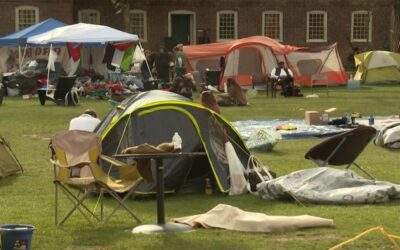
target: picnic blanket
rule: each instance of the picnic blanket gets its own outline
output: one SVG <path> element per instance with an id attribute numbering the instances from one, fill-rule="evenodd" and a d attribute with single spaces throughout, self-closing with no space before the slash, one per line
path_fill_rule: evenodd
<path id="1" fill-rule="evenodd" d="M 290 120 L 277 119 L 272 120 L 244 120 L 231 122 L 245 141 L 247 141 L 251 135 L 255 131 L 262 129 L 272 129 L 276 131 L 281 134 L 282 139 L 295 139 L 315 137 L 322 137 L 329 136 L 346 131 L 351 128 L 344 128 L 332 125 L 309 125 L 305 124 L 304 120 L 288 119 Z M 394 116 L 376 116 L 374 125 L 371 125 L 378 131 L 386 125 L 392 122 L 396 121 L 400 122 L 399 116 L 398 115 Z M 364 118 L 357 118 L 355 123 L 362 125 L 368 125 L 368 117 Z M 289 129 L 284 129 L 287 127 Z"/>
<path id="2" fill-rule="evenodd" d="M 333 220 L 308 215 L 292 216 L 269 216 L 262 213 L 248 212 L 232 206 L 224 204 L 220 204 L 215 207 L 206 213 L 173 219 L 174 222 L 186 224 L 192 227 L 216 228 L 247 232 L 275 232 L 297 230 L 297 229 L 315 227 L 329 227 L 334 226 Z"/>
<path id="3" fill-rule="evenodd" d="M 257 189 L 259 196 L 266 200 L 279 199 L 290 199 L 293 197 L 302 202 L 306 202 L 332 204 L 352 204 L 375 203 L 381 203 L 400 198 L 400 185 L 382 181 L 366 179 L 349 170 L 343 170 L 327 167 L 318 167 L 297 171 L 292 173 L 257 185 Z"/>

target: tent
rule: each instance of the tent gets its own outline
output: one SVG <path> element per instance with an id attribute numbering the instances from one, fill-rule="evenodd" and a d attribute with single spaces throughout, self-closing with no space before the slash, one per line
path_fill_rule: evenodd
<path id="1" fill-rule="evenodd" d="M 0 178 L 15 174 L 16 173 L 20 171 L 23 171 L 22 167 L 14 154 L 6 140 L 1 135 L 0 137 Z"/>
<path id="2" fill-rule="evenodd" d="M 138 36 L 133 34 L 127 33 L 107 26 L 101 25 L 89 24 L 83 23 L 75 24 L 57 28 L 41 34 L 34 36 L 29 37 L 27 40 L 28 43 L 37 44 L 43 44 L 66 43 L 82 43 L 88 45 L 105 44 L 106 42 L 137 41 L 139 40 Z"/>
<path id="3" fill-rule="evenodd" d="M 355 55 L 355 65 L 357 68 L 354 78 L 355 80 L 359 80 L 363 83 L 372 83 L 395 82 L 400 82 L 400 53 L 398 53 L 387 51 L 370 51 L 362 53 Z"/>
<path id="4" fill-rule="evenodd" d="M 204 190 L 205 178 L 209 178 L 215 181 L 214 189 L 223 192 L 227 192 L 230 186 L 229 179 L 229 168 L 225 151 L 226 138 L 231 142 L 243 166 L 247 166 L 250 154 L 239 134 L 225 118 L 207 108 L 193 102 L 189 99 L 177 94 L 160 90 L 143 92 L 126 100 L 122 104 L 111 111 L 101 123 L 96 131 L 102 138 L 103 154 L 111 156 L 119 153 L 125 148 L 146 143 L 157 145 L 163 142 L 170 142 L 175 132 L 178 132 L 182 139 L 182 151 L 187 152 L 204 151 L 207 155 L 190 159 L 164 159 L 164 175 L 165 191 L 171 191 L 182 190 L 190 184 Z M 154 184 L 143 183 L 138 188 L 137 193 L 153 191 Z"/>
<path id="5" fill-rule="evenodd" d="M 0 47 L 7 46 L 15 46 L 13 47 L 21 46 L 25 46 L 27 43 L 27 39 L 32 36 L 38 35 L 51 30 L 59 27 L 66 26 L 66 24 L 62 22 L 52 18 L 48 19 L 36 24 L 11 34 L 1 37 L 0 38 Z"/>
<path id="6" fill-rule="evenodd" d="M 223 70 L 223 75 L 218 83 L 221 90 L 227 78 L 231 77 L 235 78 L 242 87 L 251 87 L 251 76 L 255 73 L 269 74 L 273 68 L 277 66 L 277 61 L 281 60 L 285 61 L 287 66 L 293 71 L 296 84 L 305 85 L 310 85 L 311 77 L 312 74 L 327 74 L 330 83 L 347 84 L 347 76 L 344 70 L 335 44 L 327 47 L 312 48 L 301 48 L 289 45 L 284 45 L 273 39 L 263 36 L 254 36 L 246 38 L 217 43 L 184 46 L 184 52 L 188 59 L 188 66 L 189 70 L 197 70 L 203 73 L 206 68 L 215 69 L 220 69 L 220 58 L 225 57 L 225 66 Z"/>
<path id="7" fill-rule="evenodd" d="M 66 24 L 53 18 L 49 18 L 41 22 L 21 30 L 11 34 L 1 37 L 0 38 L 0 47 L 18 47 L 19 63 L 20 67 L 21 67 L 26 50 L 27 43 L 27 39 L 32 36 L 40 34 L 59 27 L 65 26 Z M 21 57 L 21 47 L 25 46 L 24 52 Z"/>
<path id="8" fill-rule="evenodd" d="M 348 76 L 343 67 L 340 56 L 337 49 L 337 44 L 335 43 L 331 45 L 312 48 L 302 48 L 292 51 L 285 55 L 286 61 L 289 67 L 291 68 L 295 75 L 295 83 L 299 85 L 310 86 L 311 84 L 311 75 L 318 74 L 326 75 L 328 84 L 346 85 L 348 80 Z M 314 85 L 318 85 L 319 83 L 314 82 Z"/>
<path id="9" fill-rule="evenodd" d="M 105 44 L 111 42 L 138 42 L 140 46 L 139 39 L 137 35 L 124 32 L 107 26 L 83 23 L 79 23 L 54 29 L 50 31 L 28 38 L 28 43 L 37 44 L 50 44 L 51 49 L 53 44 L 71 43 L 75 44 L 79 43 L 87 47 L 97 47 L 102 46 L 103 48 Z M 93 55 L 93 59 L 97 62 L 101 61 L 104 54 L 100 53 L 89 53 Z M 102 72 L 105 70 L 96 70 Z M 91 56 L 87 56 L 88 60 Z"/>

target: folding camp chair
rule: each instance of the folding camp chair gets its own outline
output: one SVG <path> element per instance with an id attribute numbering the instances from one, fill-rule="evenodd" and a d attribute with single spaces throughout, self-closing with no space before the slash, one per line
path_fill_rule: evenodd
<path id="1" fill-rule="evenodd" d="M 368 144 L 374 137 L 376 133 L 376 129 L 368 126 L 359 126 L 356 128 L 336 135 L 329 138 L 314 146 L 305 154 L 305 158 L 314 161 L 319 166 L 336 165 L 334 166 L 347 165 L 346 170 L 353 164 L 364 173 L 373 179 L 376 179 L 354 160 L 358 157 Z"/>
<path id="2" fill-rule="evenodd" d="M 79 211 L 88 222 L 93 225 L 96 220 L 105 225 L 115 212 L 122 206 L 139 224 L 141 222 L 132 211 L 125 203 L 126 199 L 131 196 L 136 187 L 142 182 L 142 178 L 134 165 L 128 165 L 109 157 L 100 155 L 101 149 L 101 141 L 99 136 L 91 132 L 74 130 L 57 133 L 53 138 L 51 145 L 54 155 L 52 159 L 54 167 L 55 201 L 55 221 L 56 225 L 62 225 L 70 216 L 75 211 Z M 72 202 L 73 206 L 60 221 L 58 221 L 59 189 L 61 189 L 68 199 Z M 100 208 L 100 216 L 97 215 L 86 206 L 84 202 L 90 193 L 94 193 L 99 194 Z M 99 158 L 108 162 L 119 169 L 120 177 L 118 180 L 107 175 L 98 164 Z M 103 218 L 103 203 L 104 193 L 107 193 L 116 200 L 118 204 L 109 214 L 106 218 Z M 70 189 L 78 189 L 78 195 L 74 194 Z"/>
<path id="3" fill-rule="evenodd" d="M 77 76 L 59 76 L 59 78 L 55 90 L 51 90 L 47 89 L 45 90 L 41 90 L 38 92 L 41 105 L 45 105 L 46 100 L 50 100 L 55 103 L 59 105 L 63 105 L 67 106 L 70 105 L 74 106 L 75 105 L 79 105 L 79 99 L 78 90 L 74 87 Z"/>

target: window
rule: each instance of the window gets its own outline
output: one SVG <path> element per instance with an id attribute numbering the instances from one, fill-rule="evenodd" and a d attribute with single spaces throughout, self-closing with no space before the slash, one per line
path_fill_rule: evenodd
<path id="1" fill-rule="evenodd" d="M 312 12 L 307 12 L 307 42 L 326 42 L 327 40 L 327 13 L 324 11 L 310 11 Z"/>
<path id="2" fill-rule="evenodd" d="M 237 37 L 237 13 L 234 11 L 219 11 L 217 14 L 217 40 L 229 40 L 236 39 Z"/>
<path id="3" fill-rule="evenodd" d="M 78 21 L 82 23 L 96 24 L 100 24 L 100 12 L 97 10 L 89 9 L 85 9 L 83 10 L 79 10 L 78 15 Z"/>
<path id="4" fill-rule="evenodd" d="M 16 30 L 20 30 L 35 24 L 39 22 L 39 10 L 37 7 L 29 6 L 20 6 L 15 9 L 15 15 L 16 21 L 15 19 L 16 26 Z"/>
<path id="5" fill-rule="evenodd" d="M 351 41 L 360 42 L 366 42 L 371 41 L 371 34 L 372 20 L 372 16 L 371 12 L 365 11 L 354 11 L 356 12 L 352 12 L 352 18 L 351 37 Z"/>
<path id="6" fill-rule="evenodd" d="M 263 35 L 274 39 L 280 41 L 282 41 L 283 27 L 282 23 L 283 17 L 282 12 L 276 11 L 265 11 L 267 12 L 263 12 L 263 18 L 262 22 L 263 28 L 262 33 Z"/>
<path id="7" fill-rule="evenodd" d="M 130 33 L 138 35 L 140 39 L 146 41 L 147 39 L 147 16 L 145 11 L 137 10 L 132 10 L 130 11 L 129 20 L 129 29 Z"/>

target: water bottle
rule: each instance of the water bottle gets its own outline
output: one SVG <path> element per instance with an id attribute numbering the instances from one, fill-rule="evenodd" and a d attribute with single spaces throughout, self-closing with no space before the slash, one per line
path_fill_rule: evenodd
<path id="1" fill-rule="evenodd" d="M 208 195 L 212 195 L 213 191 L 211 183 L 209 178 L 206 178 L 205 189 L 205 194 Z"/>
<path id="2" fill-rule="evenodd" d="M 177 133 L 179 132 L 175 132 L 172 138 L 172 140 L 174 147 L 174 151 L 181 151 L 182 149 L 182 140 L 179 134 Z"/>
<path id="3" fill-rule="evenodd" d="M 373 115 L 370 115 L 369 119 L 368 119 L 370 127 L 372 125 L 374 125 L 374 119 Z"/>

